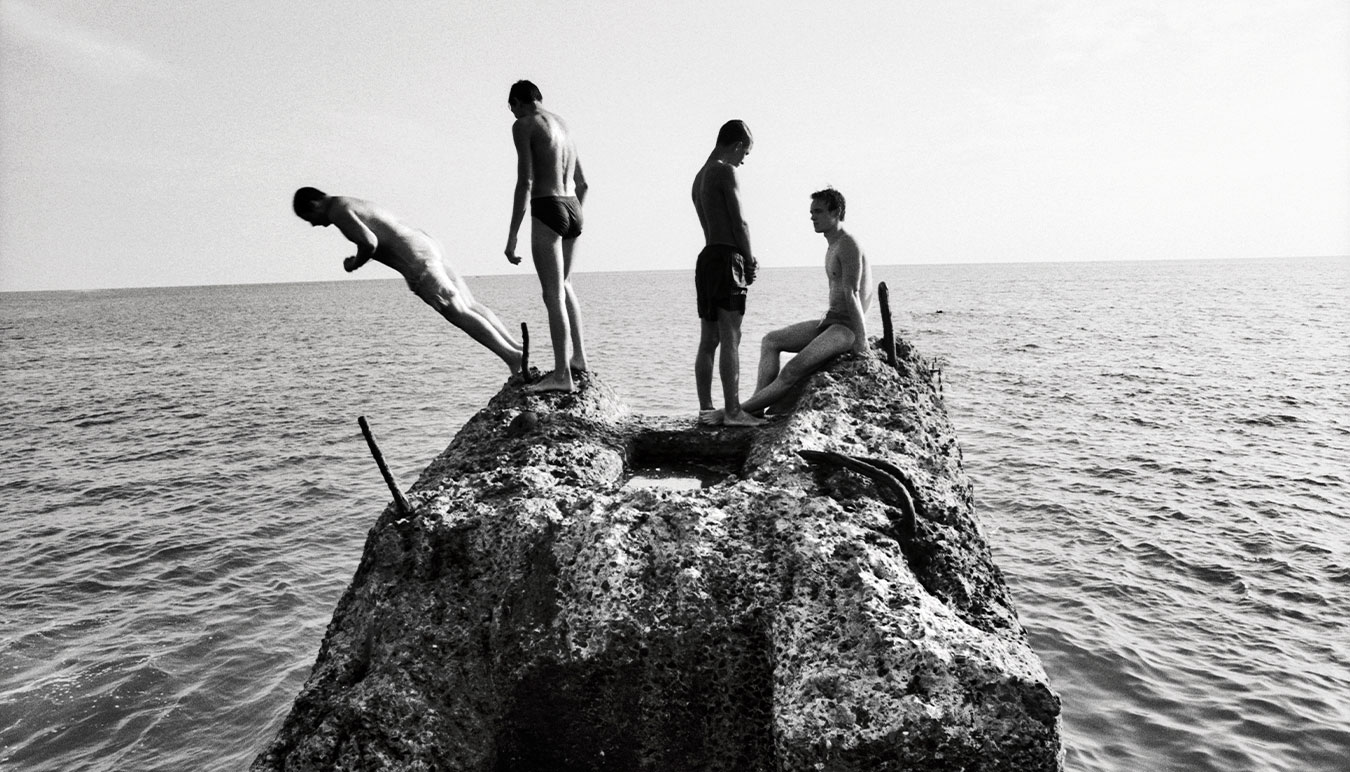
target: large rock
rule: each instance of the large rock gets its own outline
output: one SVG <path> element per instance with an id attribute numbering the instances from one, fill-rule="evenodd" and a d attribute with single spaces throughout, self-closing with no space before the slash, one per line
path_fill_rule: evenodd
<path id="1" fill-rule="evenodd" d="M 359 569 L 336 610 L 311 676 L 272 744 L 254 761 L 254 770 L 737 770 L 1061 770 L 1059 701 L 1027 639 L 972 511 L 972 492 L 938 389 L 912 351 L 895 371 L 877 358 L 843 358 L 808 380 L 792 413 L 759 430 L 713 430 L 632 416 L 594 375 L 577 395 L 525 396 L 511 383 L 469 422 L 411 490 L 412 518 L 388 508 L 372 528 Z M 698 462 L 726 479 L 699 491 L 624 485 L 635 469 L 671 461 Z M 894 485 L 829 462 L 866 457 L 904 483 L 917 512 L 911 517 Z M 814 466 L 797 453 L 803 449 L 833 452 Z"/>

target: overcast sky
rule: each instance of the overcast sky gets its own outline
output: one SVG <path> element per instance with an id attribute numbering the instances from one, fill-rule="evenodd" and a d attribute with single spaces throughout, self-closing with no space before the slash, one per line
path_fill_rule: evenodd
<path id="1" fill-rule="evenodd" d="M 725 119 L 746 119 L 757 143 L 740 176 L 755 250 L 766 266 L 818 264 L 824 247 L 807 220 L 810 191 L 832 184 L 848 196 L 848 223 L 875 263 L 1221 258 L 1350 254 L 1350 5 L 1341 0 L 1032 0 L 831 2 L 691 2 L 264 0 L 1 0 L 0 291 L 339 279 L 350 248 L 335 229 L 312 229 L 289 211 L 290 194 L 301 184 L 375 200 L 437 237 L 464 274 L 521 273 L 503 257 L 515 168 L 506 93 L 513 80 L 529 77 L 573 129 L 591 185 L 578 270 L 689 269 L 702 242 L 688 187 Z M 385 267 L 371 264 L 356 276 L 393 278 Z"/>

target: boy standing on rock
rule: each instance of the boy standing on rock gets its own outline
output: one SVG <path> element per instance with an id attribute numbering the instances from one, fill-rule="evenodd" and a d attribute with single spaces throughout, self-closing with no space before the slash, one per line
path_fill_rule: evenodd
<path id="1" fill-rule="evenodd" d="M 718 423 L 730 426 L 756 426 L 764 421 L 743 411 L 739 398 L 739 347 L 748 285 L 755 281 L 757 262 L 751 251 L 748 227 L 742 215 L 736 171 L 751 151 L 753 142 L 748 126 L 741 120 L 731 120 L 722 126 L 712 152 L 694 179 L 692 193 L 693 201 L 705 239 L 705 246 L 698 256 L 695 274 L 698 314 L 701 324 L 701 334 L 695 361 L 696 390 L 700 404 L 700 420 L 714 413 L 719 416 Z M 722 410 L 714 410 L 711 388 L 714 355 L 720 346 L 721 352 L 718 364 L 724 403 Z"/>
<path id="2" fill-rule="evenodd" d="M 541 91 L 527 79 L 514 83 L 508 92 L 508 105 L 515 118 L 512 129 L 518 164 L 509 232 L 505 253 L 510 263 L 519 264 L 522 258 L 516 254 L 518 231 L 524 220 L 528 200 L 531 222 L 531 253 L 543 292 L 555 362 L 555 369 L 538 382 L 525 388 L 526 392 L 576 391 L 572 370 L 583 371 L 588 369 L 579 303 L 570 280 L 576 241 L 582 231 L 582 205 L 588 187 L 580 163 L 577 149 L 562 118 L 540 107 Z"/>

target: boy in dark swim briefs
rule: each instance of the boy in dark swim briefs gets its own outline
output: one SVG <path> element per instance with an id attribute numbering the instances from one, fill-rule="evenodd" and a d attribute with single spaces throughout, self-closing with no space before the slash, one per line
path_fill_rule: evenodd
<path id="1" fill-rule="evenodd" d="M 721 423 L 734 426 L 755 426 L 763 421 L 741 410 L 738 393 L 739 373 L 739 346 L 748 285 L 754 281 L 758 264 L 751 250 L 748 229 L 741 212 L 736 171 L 751 151 L 754 142 L 744 121 L 732 120 L 721 126 L 713 151 L 694 179 L 692 193 L 693 201 L 705 238 L 705 246 L 696 263 L 695 280 L 701 331 L 694 369 L 701 416 L 717 412 Z M 723 409 L 714 411 L 711 387 L 714 357 L 721 348 L 718 366 L 723 395 Z"/>
<path id="2" fill-rule="evenodd" d="M 530 199 L 530 210 L 532 217 L 543 223 L 565 240 L 575 239 L 581 235 L 583 225 L 580 200 L 574 196 L 541 196 Z"/>
<path id="3" fill-rule="evenodd" d="M 542 96 L 533 83 L 523 80 L 513 84 L 508 95 L 508 105 L 516 119 L 511 129 L 517 153 L 517 176 L 510 227 L 505 252 L 509 261 L 518 265 L 522 260 L 516 253 L 518 231 L 525 217 L 527 200 L 532 217 L 531 255 L 542 286 L 556 368 L 537 383 L 525 388 L 532 392 L 576 390 L 572 370 L 588 370 L 579 304 L 570 280 L 576 240 L 582 232 L 582 206 L 587 188 L 577 150 L 562 118 L 539 107 Z"/>

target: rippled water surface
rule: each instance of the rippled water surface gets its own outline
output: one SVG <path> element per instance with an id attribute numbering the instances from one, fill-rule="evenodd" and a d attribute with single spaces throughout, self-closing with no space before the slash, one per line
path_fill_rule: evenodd
<path id="1" fill-rule="evenodd" d="M 1343 770 L 1350 755 L 1350 522 L 1350 260 L 1323 260 L 878 267 L 876 278 L 889 284 L 899 326 L 925 354 L 945 359 L 944 384 L 988 536 L 1063 705 L 1069 770 Z M 388 497 L 355 421 L 366 414 L 396 475 L 406 487 L 504 380 L 505 367 L 423 306 L 397 281 L 0 295 L 0 757 L 0 768 L 31 770 L 235 770 L 244 768 L 273 733 L 307 675 L 335 604 L 354 571 L 365 536 Z M 697 336 L 690 275 L 673 273 L 579 275 L 594 368 L 639 411 L 693 414 L 692 355 Z M 818 269 L 769 269 L 752 290 L 743 343 L 743 383 L 749 382 L 762 333 L 822 306 L 825 279 Z M 545 340 L 546 325 L 531 276 L 472 279 L 480 299 Z"/>

